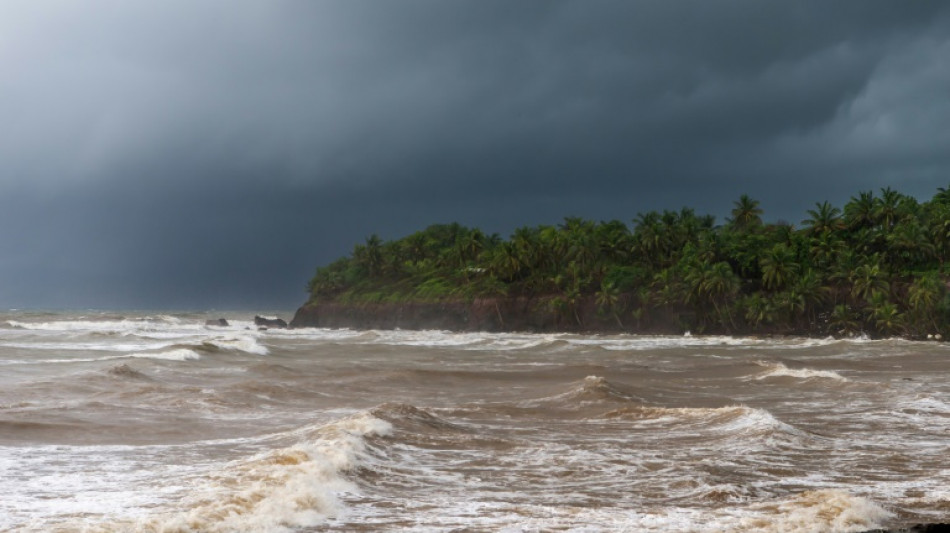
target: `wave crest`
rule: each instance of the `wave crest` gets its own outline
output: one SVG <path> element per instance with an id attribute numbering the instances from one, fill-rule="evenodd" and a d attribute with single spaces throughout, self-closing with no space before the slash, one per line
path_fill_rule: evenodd
<path id="1" fill-rule="evenodd" d="M 790 377 L 800 379 L 829 379 L 844 382 L 850 381 L 836 372 L 827 370 L 818 370 L 806 368 L 791 369 L 780 362 L 775 363 L 758 363 L 768 369 L 764 372 L 755 377 L 759 380 L 776 377 Z"/>
<path id="2" fill-rule="evenodd" d="M 519 403 L 519 407 L 535 407 L 552 404 L 559 407 L 575 408 L 590 404 L 607 403 L 622 403 L 642 401 L 642 400 L 624 391 L 603 377 L 591 375 L 566 392 L 549 397 Z"/>
<path id="3" fill-rule="evenodd" d="M 231 462 L 223 469 L 199 481 L 200 489 L 183 500 L 186 510 L 155 515 L 140 521 L 134 526 L 136 530 L 168 533 L 202 531 L 212 533 L 238 531 L 258 532 L 289 531 L 295 528 L 318 526 L 342 511 L 337 494 L 359 490 L 345 475 L 364 466 L 369 458 L 366 438 L 375 435 L 387 435 L 391 430 L 390 424 L 367 413 L 361 413 L 321 426 L 300 429 L 311 437 L 292 446 L 264 452 L 249 458 Z"/>
<path id="4" fill-rule="evenodd" d="M 373 408 L 370 412 L 374 417 L 386 421 L 403 430 L 457 430 L 462 428 L 457 425 L 438 417 L 424 410 L 408 404 L 402 403 L 389 402 Z"/>
<path id="5" fill-rule="evenodd" d="M 788 533 L 809 533 L 819 531 L 833 531 L 837 533 L 851 533 L 881 528 L 884 522 L 894 517 L 894 514 L 868 499 L 852 495 L 846 491 L 831 489 L 804 491 L 783 503 L 757 506 L 759 511 L 765 511 L 765 516 L 745 519 L 737 531 Z"/>

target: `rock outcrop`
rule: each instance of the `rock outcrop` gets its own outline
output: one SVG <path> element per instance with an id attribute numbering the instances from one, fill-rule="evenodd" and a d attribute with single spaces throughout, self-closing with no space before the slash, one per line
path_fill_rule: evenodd
<path id="1" fill-rule="evenodd" d="M 459 331 L 487 331 L 491 332 L 512 331 L 556 332 L 680 334 L 691 328 L 685 327 L 679 317 L 656 317 L 651 324 L 622 324 L 613 314 L 600 312 L 593 299 L 580 301 L 572 308 L 555 307 L 550 298 L 483 298 L 470 301 L 413 302 L 391 303 L 352 303 L 332 302 L 307 304 L 297 310 L 290 327 L 352 328 L 357 329 L 433 329 Z"/>
<path id="2" fill-rule="evenodd" d="M 271 319 L 259 316 L 254 316 L 254 324 L 260 327 L 277 328 L 288 328 L 288 323 L 284 320 L 279 318 Z"/>

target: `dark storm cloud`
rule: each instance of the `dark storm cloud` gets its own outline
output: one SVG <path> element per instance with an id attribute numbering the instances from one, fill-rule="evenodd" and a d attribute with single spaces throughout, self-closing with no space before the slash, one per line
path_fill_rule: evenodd
<path id="1" fill-rule="evenodd" d="M 722 216 L 742 192 L 761 198 L 767 216 L 795 221 L 818 199 L 841 203 L 859 190 L 890 186 L 924 197 L 948 182 L 950 15 L 941 2 L 607 2 L 603 1 L 479 2 L 349 0 L 334 2 L 5 2 L 0 10 L 0 202 L 3 287 L 0 296 L 10 306 L 293 306 L 314 266 L 341 254 L 370 232 L 393 238 L 434 222 L 456 220 L 506 234 L 520 224 L 554 223 L 566 215 L 631 220 L 638 211 L 689 206 Z"/>

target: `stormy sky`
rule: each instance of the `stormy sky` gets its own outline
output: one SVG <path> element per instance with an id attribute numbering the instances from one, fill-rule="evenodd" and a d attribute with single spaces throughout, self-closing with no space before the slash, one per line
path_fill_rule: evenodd
<path id="1" fill-rule="evenodd" d="M 760 199 L 766 219 L 799 222 L 817 200 L 841 205 L 858 192 L 889 186 L 925 200 L 950 183 L 950 4 L 937 1 L 642 1 L 266 0 L 58 1 L 4 0 L 0 13 L 0 308 L 291 309 L 305 300 L 304 286 L 316 267 L 344 254 L 371 233 L 394 239 L 434 223 L 456 221 L 508 236 L 518 225 L 555 224 L 567 216 L 630 222 L 639 212 L 689 206 L 723 220 L 741 193 Z"/>

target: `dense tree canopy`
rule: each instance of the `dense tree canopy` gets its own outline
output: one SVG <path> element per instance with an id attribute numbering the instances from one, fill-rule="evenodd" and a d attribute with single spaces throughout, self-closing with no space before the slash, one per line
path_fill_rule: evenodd
<path id="1" fill-rule="evenodd" d="M 950 331 L 950 298 L 947 287 L 950 253 L 950 193 L 943 189 L 925 203 L 886 187 L 879 194 L 860 192 L 842 208 L 818 201 L 798 229 L 787 223 L 764 224 L 758 202 L 744 194 L 736 201 L 727 224 L 717 226 L 713 217 L 688 210 L 640 213 L 629 226 L 620 221 L 597 222 L 568 217 L 558 226 L 519 227 L 508 240 L 457 224 L 435 225 L 398 240 L 385 242 L 375 235 L 355 247 L 352 255 L 318 269 L 309 286 L 311 301 L 366 302 L 436 301 L 499 297 L 536 298 L 567 323 L 583 326 L 577 308 L 583 302 L 595 302 L 600 313 L 628 331 L 648 330 L 652 322 L 672 322 L 698 332 L 911 335 L 926 335 Z"/>

